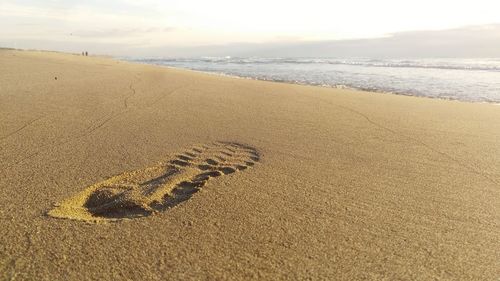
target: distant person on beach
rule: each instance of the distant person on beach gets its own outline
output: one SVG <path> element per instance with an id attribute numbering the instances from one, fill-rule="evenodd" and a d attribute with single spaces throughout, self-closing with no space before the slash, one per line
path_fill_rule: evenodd
<path id="1" fill-rule="evenodd" d="M 85 52 L 85 56 L 88 56 L 88 52 L 86 50 Z"/>

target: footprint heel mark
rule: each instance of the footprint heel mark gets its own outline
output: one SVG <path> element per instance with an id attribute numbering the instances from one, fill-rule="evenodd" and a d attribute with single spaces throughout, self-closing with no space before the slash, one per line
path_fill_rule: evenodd
<path id="1" fill-rule="evenodd" d="M 210 181 L 217 178 L 246 170 L 260 160 L 260 155 L 256 149 L 250 146 L 232 142 L 220 142 L 198 145 L 178 154 L 174 158 L 168 159 L 164 162 L 157 165 L 133 171 L 123 173 L 87 187 L 81 192 L 59 203 L 47 213 L 51 217 L 90 221 L 117 221 L 125 218 L 130 219 L 148 216 L 167 210 L 189 199 L 206 185 Z"/>

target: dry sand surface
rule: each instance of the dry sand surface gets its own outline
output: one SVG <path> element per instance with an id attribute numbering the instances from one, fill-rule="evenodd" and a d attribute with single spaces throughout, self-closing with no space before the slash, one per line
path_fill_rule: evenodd
<path id="1" fill-rule="evenodd" d="M 247 80 L 120 62 L 110 59 L 51 53 L 2 50 L 0 59 L 0 280 L 236 280 L 249 279 L 272 280 L 429 279 L 498 280 L 500 276 L 500 105 L 477 104 Z"/>

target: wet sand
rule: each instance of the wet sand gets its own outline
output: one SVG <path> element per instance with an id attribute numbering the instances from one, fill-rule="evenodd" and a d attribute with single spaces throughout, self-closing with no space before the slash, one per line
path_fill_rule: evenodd
<path id="1" fill-rule="evenodd" d="M 478 104 L 239 79 L 116 61 L 108 58 L 85 57 L 58 53 L 0 50 L 0 280 L 175 280 L 182 279 L 205 280 L 277 280 L 428 279 L 497 280 L 500 274 L 500 107 L 492 104 Z"/>

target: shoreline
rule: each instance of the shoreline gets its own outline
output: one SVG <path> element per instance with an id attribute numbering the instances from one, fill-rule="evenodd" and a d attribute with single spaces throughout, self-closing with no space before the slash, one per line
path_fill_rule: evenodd
<path id="1" fill-rule="evenodd" d="M 249 76 L 241 76 L 220 72 L 199 70 L 190 68 L 186 68 L 174 66 L 163 64 L 158 64 L 143 62 L 138 61 L 134 60 L 123 59 L 119 57 L 113 57 L 113 59 L 126 62 L 157 66 L 172 69 L 191 71 L 195 72 L 208 74 L 218 76 L 228 77 L 240 79 L 244 79 L 258 81 L 262 81 L 280 83 L 298 85 L 319 87 L 323 88 L 338 89 L 344 89 L 379 94 L 385 94 L 403 96 L 423 98 L 442 100 L 449 101 L 454 101 L 467 103 L 488 104 L 500 105 L 500 102 L 494 101 L 478 101 L 461 99 L 449 97 L 438 97 L 428 96 L 420 94 L 413 94 L 406 92 L 387 91 L 383 90 L 349 86 L 345 85 L 341 85 L 311 84 L 293 81 L 281 80 L 265 79 L 257 78 Z"/>
<path id="2" fill-rule="evenodd" d="M 228 77 L 238 79 L 279 83 L 295 85 L 308 86 L 332 89 L 342 89 L 377 94 L 393 95 L 429 99 L 457 102 L 466 103 L 500 105 L 500 102 L 490 101 L 482 101 L 464 100 L 455 98 L 437 97 L 407 93 L 408 92 L 403 92 L 387 91 L 375 89 L 370 89 L 359 87 L 353 87 L 345 85 L 337 85 L 333 86 L 329 85 L 311 84 L 291 81 L 254 78 L 249 76 L 241 76 L 223 73 L 223 72 L 206 71 L 159 64 L 154 64 L 137 61 L 133 59 L 131 60 L 121 57 L 106 55 L 97 55 L 90 55 L 90 57 L 110 59 L 117 61 L 137 64 L 155 66 L 164 68 L 195 72 L 224 77 Z M 67 54 L 69 55 L 80 56 L 80 54 L 60 51 L 42 50 L 30 50 L 10 48 L 0 48 L 0 50 L 10 51 L 31 52 L 41 52 Z"/>

